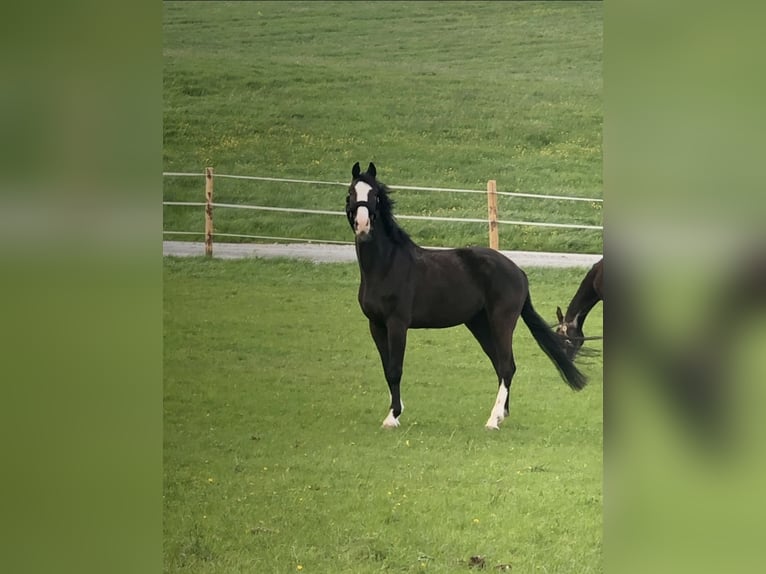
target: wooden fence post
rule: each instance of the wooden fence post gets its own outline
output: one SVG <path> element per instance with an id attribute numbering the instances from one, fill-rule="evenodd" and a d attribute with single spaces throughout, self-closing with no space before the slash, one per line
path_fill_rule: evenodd
<path id="1" fill-rule="evenodd" d="M 213 250 L 213 167 L 209 167 L 205 169 L 206 182 L 205 195 L 206 199 L 205 214 L 205 255 L 212 258 Z"/>
<path id="2" fill-rule="evenodd" d="M 496 250 L 499 250 L 499 239 L 497 219 L 497 201 L 496 180 L 489 180 L 487 184 L 488 210 L 489 230 L 489 247 Z"/>

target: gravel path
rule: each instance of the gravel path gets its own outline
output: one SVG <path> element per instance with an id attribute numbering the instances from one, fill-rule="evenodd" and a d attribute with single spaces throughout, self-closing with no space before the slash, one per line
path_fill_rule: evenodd
<path id="1" fill-rule="evenodd" d="M 224 259 L 233 259 L 253 257 L 266 258 L 281 257 L 305 259 L 318 263 L 341 262 L 352 262 L 356 260 L 354 245 L 319 244 L 249 244 L 215 243 L 213 247 L 213 257 Z M 602 257 L 600 254 L 574 254 L 520 251 L 503 251 L 501 252 L 521 267 L 590 267 Z M 163 241 L 163 255 L 182 256 L 204 256 L 204 242 Z"/>

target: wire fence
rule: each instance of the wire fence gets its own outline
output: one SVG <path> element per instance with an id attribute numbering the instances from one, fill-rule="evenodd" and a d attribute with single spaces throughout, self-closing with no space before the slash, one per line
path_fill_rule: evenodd
<path id="1" fill-rule="evenodd" d="M 534 221 L 506 220 L 496 219 L 496 202 L 494 211 L 491 206 L 498 196 L 578 202 L 603 203 L 603 199 L 555 195 L 496 191 L 495 182 L 490 180 L 487 191 L 471 189 L 398 185 L 389 185 L 394 190 L 481 194 L 488 194 L 489 210 L 489 218 L 449 217 L 397 214 L 397 219 L 465 223 L 490 223 L 490 245 L 497 244 L 497 225 L 508 225 L 551 228 L 591 230 L 603 230 L 603 226 L 568 223 L 557 223 Z M 206 221 L 205 231 L 162 230 L 164 235 L 205 235 L 206 252 L 212 254 L 212 208 L 227 209 L 242 209 L 277 212 L 345 216 L 345 211 L 224 203 L 220 203 L 212 201 L 213 169 L 208 167 L 205 173 L 171 172 L 163 172 L 163 177 L 193 177 L 206 179 L 206 202 L 184 201 L 163 201 L 163 206 L 205 207 Z M 215 178 L 348 187 L 348 182 L 339 182 L 286 178 L 221 174 L 215 174 Z M 351 242 L 288 237 L 225 233 L 215 232 L 216 237 L 222 237 L 282 241 L 296 241 L 341 244 L 351 244 Z"/>
<path id="2" fill-rule="evenodd" d="M 335 182 L 312 180 L 237 175 L 215 174 L 215 178 L 224 178 L 246 180 L 292 183 L 341 186 L 347 187 L 349 182 Z M 604 199 L 598 198 L 587 198 L 572 196 L 566 196 L 496 191 L 497 195 L 501 196 L 556 200 L 602 203 Z M 398 185 L 388 185 L 393 189 L 409 191 L 425 191 L 480 194 L 488 193 L 482 190 L 436 187 L 429 187 Z M 163 172 L 163 176 L 174 177 L 204 177 L 204 174 L 198 173 L 176 172 Z"/>

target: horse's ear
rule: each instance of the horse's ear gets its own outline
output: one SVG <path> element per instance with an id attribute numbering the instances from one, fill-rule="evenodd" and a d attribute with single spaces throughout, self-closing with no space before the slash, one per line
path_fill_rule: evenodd
<path id="1" fill-rule="evenodd" d="M 360 174 L 360 166 L 359 162 L 357 162 L 353 165 L 352 170 L 352 176 L 355 180 Z"/>
<path id="2" fill-rule="evenodd" d="M 370 162 L 368 167 L 367 169 L 367 173 L 374 178 L 376 175 L 376 168 L 374 164 L 375 163 Z"/>
<path id="3" fill-rule="evenodd" d="M 559 324 L 562 324 L 564 321 L 564 319 L 561 308 L 558 306 L 557 305 L 556 313 Z"/>

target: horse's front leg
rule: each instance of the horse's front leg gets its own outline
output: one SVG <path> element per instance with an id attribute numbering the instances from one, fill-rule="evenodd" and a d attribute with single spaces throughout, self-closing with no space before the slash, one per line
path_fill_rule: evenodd
<path id="1" fill-rule="evenodd" d="M 385 375 L 389 388 L 391 400 L 389 412 L 382 425 L 386 429 L 400 426 L 399 418 L 404 408 L 400 393 L 400 386 L 406 342 L 407 327 L 403 322 L 395 321 L 389 321 L 385 327 L 370 322 L 371 333 L 380 353 Z"/>

